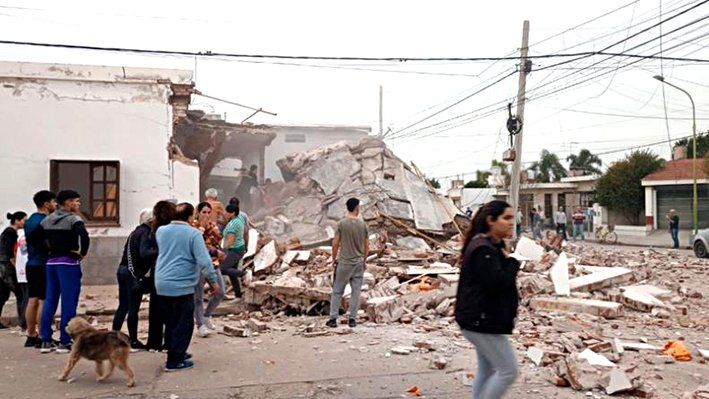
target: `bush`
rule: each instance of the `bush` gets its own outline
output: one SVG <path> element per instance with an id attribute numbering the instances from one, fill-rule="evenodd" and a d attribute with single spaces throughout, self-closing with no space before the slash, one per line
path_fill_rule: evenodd
<path id="1" fill-rule="evenodd" d="M 664 161 L 655 154 L 646 150 L 641 151 L 635 151 L 628 155 L 625 159 L 610 166 L 604 175 L 600 178 L 596 187 L 596 197 L 599 203 L 611 210 L 620 212 L 629 224 L 638 224 L 638 216 L 644 208 L 644 190 L 641 184 L 641 179 L 663 167 Z"/>

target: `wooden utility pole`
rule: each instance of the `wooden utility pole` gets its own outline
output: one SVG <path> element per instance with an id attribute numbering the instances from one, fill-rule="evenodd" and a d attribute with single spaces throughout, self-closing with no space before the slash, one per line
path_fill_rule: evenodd
<path id="1" fill-rule="evenodd" d="M 384 135 L 383 128 L 383 87 L 381 84 L 379 87 L 379 136 L 380 138 Z"/>
<path id="2" fill-rule="evenodd" d="M 526 89 L 526 76 L 528 72 L 527 65 L 528 44 L 529 40 L 529 21 L 525 20 L 523 24 L 523 32 L 520 61 L 519 70 L 519 82 L 516 112 L 517 118 L 522 122 L 522 126 L 518 134 L 514 135 L 514 139 L 515 159 L 512 167 L 511 180 L 509 194 L 509 202 L 515 214 L 515 233 L 517 226 L 516 216 L 520 204 L 519 197 L 520 179 L 520 175 L 522 163 L 522 149 L 524 126 L 524 113 Z"/>

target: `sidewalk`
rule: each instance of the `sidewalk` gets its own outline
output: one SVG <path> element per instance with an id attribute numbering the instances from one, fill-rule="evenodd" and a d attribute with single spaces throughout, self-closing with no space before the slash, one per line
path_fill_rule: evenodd
<path id="1" fill-rule="evenodd" d="M 672 248 L 672 240 L 668 231 L 663 230 L 654 230 L 647 236 L 641 236 L 619 235 L 617 244 L 624 245 L 661 248 Z M 680 230 L 679 234 L 680 248 L 685 249 L 691 249 L 689 242 L 692 232 L 691 230 Z M 592 233 L 586 233 L 585 237 L 588 242 L 598 242 Z M 569 237 L 569 241 L 573 241 L 570 235 Z"/>

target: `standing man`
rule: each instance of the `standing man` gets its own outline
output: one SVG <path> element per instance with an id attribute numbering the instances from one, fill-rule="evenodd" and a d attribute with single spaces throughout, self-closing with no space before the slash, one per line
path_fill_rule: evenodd
<path id="1" fill-rule="evenodd" d="M 582 241 L 585 241 L 584 230 L 584 223 L 586 219 L 585 215 L 582 211 L 581 207 L 577 207 L 575 211 L 572 215 L 573 229 L 573 239 L 575 243 L 577 239 L 577 235 L 580 235 Z"/>
<path id="2" fill-rule="evenodd" d="M 560 206 L 554 217 L 556 226 L 556 232 L 563 237 L 564 240 L 567 240 L 566 225 L 567 221 L 563 206 Z"/>
<path id="3" fill-rule="evenodd" d="M 36 193 L 33 198 L 37 211 L 30 216 L 24 226 L 28 255 L 26 271 L 29 298 L 25 316 L 27 323 L 27 339 L 24 347 L 41 347 L 41 342 L 38 326 L 41 315 L 41 310 L 46 294 L 46 265 L 48 258 L 48 250 L 41 223 L 48 215 L 56 210 L 55 194 L 47 190 L 43 190 Z"/>
<path id="4" fill-rule="evenodd" d="M 670 232 L 673 243 L 673 249 L 679 249 L 679 215 L 677 215 L 675 209 L 671 209 L 666 217 L 668 222 L 668 228 Z"/>
<path id="5" fill-rule="evenodd" d="M 168 350 L 165 372 L 175 371 L 192 368 L 191 355 L 187 353 L 194 327 L 194 291 L 201 273 L 205 274 L 215 294 L 221 293 L 210 255 L 205 245 L 201 232 L 188 224 L 194 212 L 194 208 L 189 202 L 177 205 L 174 221 L 158 229 L 156 235 L 159 252 L 155 270 L 155 286 L 165 319 Z"/>
<path id="6" fill-rule="evenodd" d="M 523 213 L 522 212 L 520 208 L 517 209 L 516 218 L 516 237 L 518 238 L 521 236 L 522 232 Z"/>
<path id="7" fill-rule="evenodd" d="M 335 271 L 334 281 L 330 307 L 330 318 L 326 324 L 330 327 L 337 327 L 337 320 L 340 304 L 346 286 L 349 282 L 351 288 L 350 311 L 348 323 L 350 327 L 356 327 L 356 320 L 366 260 L 369 250 L 368 232 L 366 223 L 359 218 L 360 210 L 360 201 L 356 198 L 351 198 L 346 201 L 347 216 L 338 222 L 335 236 L 333 240 L 332 254 L 333 264 Z"/>
<path id="8" fill-rule="evenodd" d="M 80 215 L 80 194 L 72 190 L 63 190 L 58 193 L 56 198 L 59 208 L 42 220 L 41 225 L 49 250 L 46 271 L 47 282 L 46 299 L 43 305 L 41 321 L 41 353 L 49 353 L 54 349 L 52 341 L 52 327 L 55 314 L 61 297 L 60 343 L 56 348 L 57 353 L 69 353 L 71 349 L 71 339 L 65 329 L 69 321 L 75 316 L 80 294 L 82 273 L 80 261 L 87 255 L 90 239 L 83 220 Z"/>
<path id="9" fill-rule="evenodd" d="M 240 208 L 246 209 L 250 212 L 253 212 L 254 204 L 252 193 L 254 195 L 258 188 L 257 165 L 251 165 L 249 171 L 242 178 L 239 185 L 236 190 L 235 196 L 242 200 Z"/>

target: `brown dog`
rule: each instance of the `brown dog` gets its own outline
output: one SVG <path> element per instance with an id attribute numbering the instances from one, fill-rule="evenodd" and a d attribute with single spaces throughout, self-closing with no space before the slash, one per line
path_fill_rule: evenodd
<path id="1" fill-rule="evenodd" d="M 128 377 L 127 385 L 131 387 L 135 385 L 134 374 L 127 362 L 131 347 L 129 337 L 120 332 L 112 331 L 98 331 L 94 328 L 84 318 L 74 317 L 66 327 L 66 331 L 74 341 L 69 357 L 68 363 L 59 378 L 60 382 L 65 380 L 80 358 L 85 358 L 96 362 L 97 381 L 102 382 L 110 376 L 116 366 L 125 371 Z M 104 360 L 109 360 L 110 366 L 108 372 L 104 373 L 103 366 Z"/>

